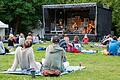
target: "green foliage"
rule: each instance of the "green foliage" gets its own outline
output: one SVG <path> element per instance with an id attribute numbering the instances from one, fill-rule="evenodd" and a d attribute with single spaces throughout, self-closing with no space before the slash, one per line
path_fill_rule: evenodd
<path id="1" fill-rule="evenodd" d="M 36 24 L 38 21 L 39 20 L 43 21 L 42 20 L 42 5 L 49 4 L 65 4 L 80 3 L 91 2 L 95 2 L 103 4 L 112 9 L 112 21 L 113 25 L 112 30 L 114 30 L 116 34 L 120 32 L 120 18 L 119 13 L 120 15 L 120 9 L 119 4 L 120 6 L 120 0 L 0 0 L 0 20 L 8 24 L 9 24 L 9 26 L 14 28 L 16 30 L 16 34 L 18 32 L 24 31 L 21 29 L 26 28 L 26 31 L 28 27 L 32 27 L 29 29 L 35 28 Z"/>

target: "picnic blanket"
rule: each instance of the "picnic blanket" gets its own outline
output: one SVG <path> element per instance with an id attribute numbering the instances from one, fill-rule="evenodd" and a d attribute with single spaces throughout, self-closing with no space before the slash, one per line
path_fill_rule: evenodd
<path id="1" fill-rule="evenodd" d="M 11 55 L 15 54 L 15 52 L 15 51 L 8 53 L 5 53 Z"/>
<path id="2" fill-rule="evenodd" d="M 94 50 L 81 50 L 82 53 L 89 54 L 93 54 L 97 52 Z"/>
<path id="3" fill-rule="evenodd" d="M 1 72 L 0 73 L 8 74 L 12 74 L 25 75 L 31 75 L 31 69 L 22 70 L 20 69 L 15 69 L 17 70 L 13 72 L 9 71 L 5 71 Z M 60 74 L 62 75 L 67 74 L 73 72 L 84 69 L 86 67 L 82 66 L 68 66 L 65 71 Z M 36 71 L 35 74 L 37 76 L 42 76 L 42 75 L 41 71 Z"/>
<path id="4" fill-rule="evenodd" d="M 37 50 L 38 51 L 46 50 L 46 47 L 38 47 Z"/>

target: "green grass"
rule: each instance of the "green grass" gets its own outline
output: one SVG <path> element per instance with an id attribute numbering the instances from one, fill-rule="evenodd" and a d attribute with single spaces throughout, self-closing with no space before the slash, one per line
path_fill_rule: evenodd
<path id="1" fill-rule="evenodd" d="M 81 62 L 82 62 L 85 67 L 86 65 L 86 69 L 82 70 L 83 71 L 78 71 L 65 75 L 58 77 L 50 77 L 36 76 L 36 78 L 34 80 L 120 80 L 120 57 L 118 56 L 108 56 L 102 55 L 101 51 L 100 53 L 101 48 L 95 47 L 93 48 L 92 49 L 97 50 L 98 50 L 98 53 L 94 54 L 78 54 L 70 53 L 66 53 L 67 57 L 68 62 L 69 60 L 70 65 L 78 65 L 80 61 Z M 13 63 L 14 55 L 0 55 L 0 71 L 2 71 L 6 70 L 11 67 L 12 63 Z M 5 74 L 0 74 L 0 80 L 33 80 L 31 77 L 32 76 L 26 75 L 21 75 Z M 45 55 L 45 51 L 37 51 L 37 47 L 42 46 L 46 46 L 51 43 L 47 42 L 49 43 L 43 44 L 37 44 L 33 45 L 34 51 L 35 53 L 35 57 L 36 61 L 41 61 L 41 60 Z M 90 49 L 92 48 L 90 46 L 94 44 L 89 44 L 91 45 L 84 45 L 84 48 L 89 49 Z"/>

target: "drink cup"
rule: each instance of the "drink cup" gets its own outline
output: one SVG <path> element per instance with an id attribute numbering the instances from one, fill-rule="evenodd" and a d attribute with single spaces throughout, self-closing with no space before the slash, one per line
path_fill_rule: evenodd
<path id="1" fill-rule="evenodd" d="M 35 78 L 35 70 L 31 70 L 31 74 L 32 78 Z"/>

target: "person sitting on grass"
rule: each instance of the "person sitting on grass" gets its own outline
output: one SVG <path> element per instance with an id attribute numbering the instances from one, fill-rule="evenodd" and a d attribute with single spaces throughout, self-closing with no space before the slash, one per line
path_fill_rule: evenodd
<path id="1" fill-rule="evenodd" d="M 0 55 L 4 55 L 5 54 L 5 50 L 4 45 L 1 39 L 1 35 L 0 37 Z"/>
<path id="2" fill-rule="evenodd" d="M 46 76 L 59 76 L 61 72 L 65 71 L 64 70 L 64 65 L 63 64 L 65 56 L 65 50 L 61 47 L 59 45 L 59 37 L 57 36 L 53 36 L 52 40 L 52 44 L 49 45 L 46 49 L 45 62 L 44 60 L 43 67 L 43 75 Z"/>
<path id="3" fill-rule="evenodd" d="M 105 36 L 101 43 L 101 44 L 105 45 L 108 45 L 110 41 L 114 40 L 113 39 L 111 34 L 110 34 L 106 36 Z"/>
<path id="4" fill-rule="evenodd" d="M 75 35 L 72 43 L 73 47 L 73 52 L 75 53 L 76 52 L 80 52 L 82 47 L 81 43 L 79 39 L 79 36 L 76 35 L 76 37 Z"/>
<path id="5" fill-rule="evenodd" d="M 29 32 L 27 38 L 26 36 L 26 40 L 32 40 L 32 44 L 33 42 L 33 36 L 32 32 Z"/>
<path id="6" fill-rule="evenodd" d="M 69 36 L 66 34 L 64 34 L 64 38 L 63 38 L 66 42 L 68 46 L 69 43 Z"/>
<path id="7" fill-rule="evenodd" d="M 116 36 L 113 36 L 113 40 L 110 41 L 108 45 L 108 53 L 109 51 L 110 55 L 114 55 L 113 56 L 118 54 L 118 52 L 117 52 L 119 48 L 120 44 L 120 42 L 118 41 Z"/>
<path id="8" fill-rule="evenodd" d="M 89 39 L 86 33 L 83 39 L 82 38 L 82 43 L 87 44 L 89 43 Z"/>
<path id="9" fill-rule="evenodd" d="M 10 52 L 12 52 L 14 48 L 14 44 L 15 40 L 14 39 L 14 35 L 12 34 L 10 34 L 8 40 L 8 48 Z"/>
<path id="10" fill-rule="evenodd" d="M 22 46 L 24 44 L 25 40 L 24 34 L 22 33 L 20 33 L 19 40 L 19 46 Z"/>
<path id="11" fill-rule="evenodd" d="M 65 52 L 67 49 L 67 44 L 63 37 L 63 35 L 59 35 L 60 39 L 59 43 L 60 47 L 64 48 Z"/>
<path id="12" fill-rule="evenodd" d="M 30 40 L 25 40 L 24 45 L 23 43 L 23 47 L 18 47 L 16 48 L 14 61 L 12 66 L 9 70 L 8 68 L 8 71 L 16 71 L 17 66 L 19 65 L 21 69 L 21 70 L 33 68 L 36 70 L 40 70 L 41 66 L 40 63 L 36 62 L 34 58 L 34 54 L 32 46 L 32 41 Z"/>

